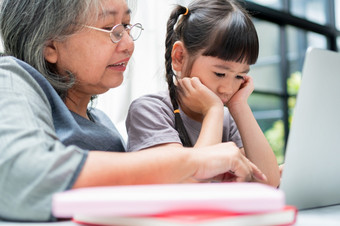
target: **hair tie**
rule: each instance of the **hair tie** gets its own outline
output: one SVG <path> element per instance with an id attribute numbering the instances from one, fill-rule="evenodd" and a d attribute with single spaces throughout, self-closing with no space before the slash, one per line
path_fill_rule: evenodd
<path id="1" fill-rule="evenodd" d="M 178 109 L 174 110 L 175 115 L 176 113 L 179 114 L 181 112 L 179 111 L 181 110 Z"/>
<path id="2" fill-rule="evenodd" d="M 185 9 L 186 7 L 186 12 L 183 14 L 184 16 L 188 14 L 189 10 L 186 6 Z"/>

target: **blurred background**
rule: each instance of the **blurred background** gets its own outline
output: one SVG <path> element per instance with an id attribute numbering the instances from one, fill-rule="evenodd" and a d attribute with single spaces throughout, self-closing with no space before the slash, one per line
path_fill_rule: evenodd
<path id="1" fill-rule="evenodd" d="M 259 36 L 260 44 L 260 55 L 256 64 L 251 67 L 250 75 L 254 78 L 255 90 L 249 99 L 249 103 L 257 120 L 275 152 L 279 163 L 284 161 L 285 146 L 288 138 L 290 124 L 293 116 L 295 102 L 301 79 L 301 75 L 305 54 L 308 47 L 313 47 L 337 51 L 340 46 L 340 0 L 249 0 L 240 2 L 251 14 Z M 144 30 L 141 36 L 135 43 L 135 52 L 125 76 L 125 80 L 121 86 L 99 96 L 94 105 L 106 112 L 126 140 L 125 119 L 129 104 L 135 99 L 145 94 L 166 90 L 164 66 L 165 33 L 167 19 L 175 4 L 188 5 L 191 0 L 127 0 L 133 12 L 132 24 L 138 22 L 143 24 Z"/>
<path id="2" fill-rule="evenodd" d="M 313 47 L 337 51 L 340 46 L 340 0 L 250 0 L 240 2 L 252 15 L 260 39 L 260 55 L 256 64 L 251 67 L 250 75 L 254 78 L 255 90 L 250 98 L 249 103 L 258 122 L 270 143 L 280 164 L 284 161 L 285 146 L 288 138 L 290 124 L 292 119 L 295 102 L 301 79 L 301 75 L 305 54 L 308 47 Z M 126 75 L 125 81 L 121 87 L 114 89 L 99 97 L 97 107 L 102 109 L 109 115 L 125 138 L 126 134 L 124 121 L 128 107 L 132 100 L 144 94 L 156 92 L 166 89 L 164 66 L 164 46 L 166 23 L 168 17 L 175 4 L 188 5 L 191 0 L 128 0 L 133 13 L 133 22 L 141 22 L 145 29 L 140 39 L 136 41 L 136 47 L 133 60 Z"/>

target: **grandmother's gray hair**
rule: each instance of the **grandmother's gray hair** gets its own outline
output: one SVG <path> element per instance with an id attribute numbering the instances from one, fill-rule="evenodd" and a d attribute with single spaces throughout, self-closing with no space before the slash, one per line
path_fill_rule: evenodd
<path id="1" fill-rule="evenodd" d="M 1 0 L 0 7 L 0 33 L 3 39 L 4 51 L 6 55 L 10 55 L 24 61 L 32 66 L 45 76 L 58 93 L 64 99 L 66 96 L 67 90 L 71 87 L 75 80 L 74 75 L 68 71 L 68 77 L 62 77 L 58 75 L 55 66 L 45 61 L 44 56 L 44 48 L 49 41 L 56 40 L 61 41 L 80 30 L 87 23 L 102 10 L 101 0 L 10 0 Z"/>

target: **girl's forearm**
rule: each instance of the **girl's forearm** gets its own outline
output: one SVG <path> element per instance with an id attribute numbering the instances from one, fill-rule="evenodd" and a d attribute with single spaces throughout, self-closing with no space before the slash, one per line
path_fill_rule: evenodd
<path id="1" fill-rule="evenodd" d="M 242 140 L 247 158 L 260 168 L 268 178 L 268 184 L 275 186 L 279 186 L 280 179 L 279 170 L 276 158 L 267 140 L 257 122 L 248 104 L 242 104 L 244 105 L 233 106 L 233 108 L 229 109 L 238 127 Z"/>
<path id="2" fill-rule="evenodd" d="M 223 125 L 224 111 L 223 106 L 221 107 L 214 107 L 209 110 L 203 120 L 201 129 L 200 134 L 196 143 L 193 147 L 203 147 L 205 146 L 217 144 L 222 142 Z"/>

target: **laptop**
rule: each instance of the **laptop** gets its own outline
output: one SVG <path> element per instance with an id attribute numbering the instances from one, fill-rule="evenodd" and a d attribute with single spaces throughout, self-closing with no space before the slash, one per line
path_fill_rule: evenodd
<path id="1" fill-rule="evenodd" d="M 326 206 L 340 204 L 340 53 L 320 49 L 310 48 L 307 51 L 303 68 L 301 85 L 297 96 L 297 100 L 292 123 L 288 139 L 286 151 L 285 164 L 282 176 L 280 188 L 285 192 L 286 200 L 286 204 L 295 206 L 300 210 Z"/>

